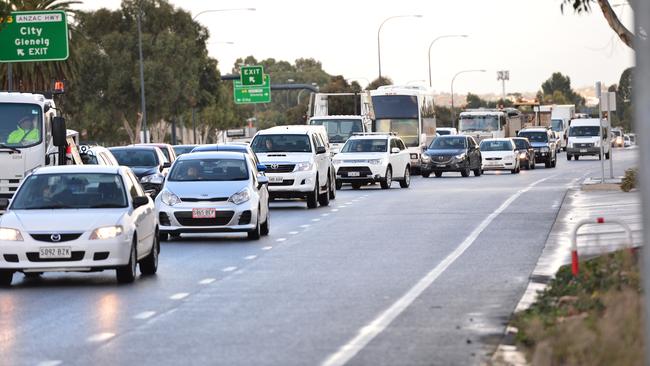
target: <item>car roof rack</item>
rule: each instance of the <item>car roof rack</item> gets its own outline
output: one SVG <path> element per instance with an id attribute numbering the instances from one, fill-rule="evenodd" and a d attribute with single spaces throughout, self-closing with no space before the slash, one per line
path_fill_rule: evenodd
<path id="1" fill-rule="evenodd" d="M 354 131 L 353 136 L 366 136 L 379 135 L 383 135 L 398 136 L 398 134 L 394 132 L 355 132 Z"/>

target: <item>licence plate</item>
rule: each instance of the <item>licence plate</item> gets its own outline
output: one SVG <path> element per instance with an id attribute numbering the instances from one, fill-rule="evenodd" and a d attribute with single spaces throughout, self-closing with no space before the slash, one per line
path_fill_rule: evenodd
<path id="1" fill-rule="evenodd" d="M 271 176 L 267 178 L 269 178 L 269 182 L 272 183 L 282 183 L 283 181 L 283 177 L 279 176 Z"/>
<path id="2" fill-rule="evenodd" d="M 349 177 L 358 177 L 360 176 L 360 172 L 349 172 L 347 173 Z"/>
<path id="3" fill-rule="evenodd" d="M 581 154 L 582 153 L 586 153 L 587 151 L 587 149 L 580 149 Z"/>
<path id="4" fill-rule="evenodd" d="M 446 164 L 436 164 L 437 167 L 446 167 Z"/>
<path id="5" fill-rule="evenodd" d="M 67 258 L 71 258 L 71 247 L 39 247 L 39 259 L 54 259 Z"/>
<path id="6" fill-rule="evenodd" d="M 490 166 L 494 166 L 501 165 L 497 162 L 487 162 L 486 165 Z"/>
<path id="7" fill-rule="evenodd" d="M 192 210 L 192 217 L 193 219 L 214 218 L 216 217 L 216 209 L 212 208 L 208 208 L 202 209 L 204 208 L 198 209 L 196 208 Z"/>

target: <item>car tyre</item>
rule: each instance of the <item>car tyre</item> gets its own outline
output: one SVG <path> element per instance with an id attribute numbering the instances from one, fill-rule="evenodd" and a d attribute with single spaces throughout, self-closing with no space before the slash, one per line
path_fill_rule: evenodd
<path id="1" fill-rule="evenodd" d="M 169 235 L 170 234 L 166 233 L 159 232 L 158 237 L 158 241 L 161 242 L 167 241 L 169 239 Z"/>
<path id="2" fill-rule="evenodd" d="M 267 209 L 267 214 L 265 222 L 261 225 L 260 230 L 261 235 L 264 236 L 268 236 L 270 232 L 270 216 L 268 206 Z"/>
<path id="3" fill-rule="evenodd" d="M 430 171 L 422 171 L 421 173 L 422 177 L 427 178 L 429 178 L 431 173 Z"/>
<path id="4" fill-rule="evenodd" d="M 318 193 L 319 189 L 318 180 L 316 180 L 314 191 L 309 193 L 307 197 L 307 206 L 309 209 L 313 209 L 318 207 L 318 201 L 319 195 Z"/>
<path id="5" fill-rule="evenodd" d="M 470 169 L 468 168 L 463 168 L 465 169 L 461 170 L 461 176 L 464 177 L 469 177 L 470 173 Z"/>
<path id="6" fill-rule="evenodd" d="M 610 153 L 609 152 L 605 154 L 605 157 L 608 161 L 610 158 Z"/>
<path id="7" fill-rule="evenodd" d="M 551 168 L 552 166 L 552 164 L 550 160 L 548 160 L 543 164 L 545 164 L 545 168 Z"/>
<path id="8" fill-rule="evenodd" d="M 14 273 L 13 271 L 5 270 L 0 270 L 0 286 L 3 287 L 8 287 L 10 286 L 13 279 L 13 275 Z"/>
<path id="9" fill-rule="evenodd" d="M 352 183 L 351 185 L 354 190 L 359 190 L 361 188 L 361 184 L 357 183 Z"/>
<path id="10" fill-rule="evenodd" d="M 137 253 L 136 251 L 137 239 L 135 236 L 132 244 L 129 261 L 127 265 L 121 266 L 116 269 L 116 276 L 117 282 L 123 284 L 135 282 L 134 281 L 136 277 L 137 263 Z"/>
<path id="11" fill-rule="evenodd" d="M 441 172 L 443 171 L 434 171 L 435 178 L 436 177 L 438 178 L 441 177 L 443 173 Z"/>
<path id="12" fill-rule="evenodd" d="M 334 177 L 330 178 L 329 191 L 329 199 L 331 200 L 335 200 L 336 198 L 336 189 L 337 191 L 336 184 L 336 179 L 337 178 Z"/>
<path id="13" fill-rule="evenodd" d="M 410 179 L 411 181 L 410 174 L 410 168 L 408 165 L 405 169 L 404 173 L 404 177 L 400 182 L 400 187 L 403 188 L 409 188 L 410 184 Z"/>
<path id="14" fill-rule="evenodd" d="M 390 189 L 390 188 L 392 184 L 392 168 L 389 166 L 387 169 L 385 177 L 380 183 L 382 189 Z"/>
<path id="15" fill-rule="evenodd" d="M 247 233 L 247 236 L 249 240 L 259 240 L 261 236 L 261 227 L 259 213 L 259 208 L 257 218 L 256 227 L 252 230 Z"/>
<path id="16" fill-rule="evenodd" d="M 571 158 L 572 156 L 568 154 L 567 154 L 566 158 L 567 156 L 567 161 L 571 161 Z"/>
<path id="17" fill-rule="evenodd" d="M 154 235 L 154 242 L 150 254 L 142 260 L 139 265 L 140 271 L 143 275 L 152 275 L 156 274 L 158 266 L 159 257 L 160 249 L 160 244 L 158 240 L 159 235 Z"/>
<path id="18" fill-rule="evenodd" d="M 343 184 L 341 180 L 337 179 L 335 182 L 336 191 L 337 190 L 343 189 L 342 188 L 342 186 Z"/>
<path id="19" fill-rule="evenodd" d="M 328 177 L 326 192 L 322 194 L 319 195 L 319 197 L 318 201 L 321 206 L 329 206 L 330 200 L 330 195 L 331 185 L 330 180 Z"/>
<path id="20" fill-rule="evenodd" d="M 482 172 L 483 171 L 479 168 L 475 169 L 473 171 L 474 176 L 477 177 L 481 176 Z"/>
<path id="21" fill-rule="evenodd" d="M 579 159 L 579 155 L 575 155 L 577 156 L 574 156 L 574 158 L 577 162 Z"/>

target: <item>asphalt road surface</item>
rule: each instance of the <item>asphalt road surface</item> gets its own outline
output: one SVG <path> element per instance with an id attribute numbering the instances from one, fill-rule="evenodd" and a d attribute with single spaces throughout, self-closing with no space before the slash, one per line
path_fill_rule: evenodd
<path id="1" fill-rule="evenodd" d="M 132 285 L 116 285 L 113 271 L 85 274 L 46 273 L 41 278 L 26 278 L 17 273 L 12 288 L 0 290 L 0 364 L 8 365 L 438 365 L 478 364 L 495 349 L 509 317 L 523 293 L 568 188 L 585 177 L 600 175 L 600 162 L 589 158 L 568 162 L 562 153 L 555 169 L 538 168 L 518 174 L 488 173 L 479 178 L 450 173 L 440 178 L 414 178 L 410 189 L 379 189 L 378 185 L 355 191 L 345 186 L 330 206 L 308 211 L 303 202 L 273 202 L 271 235 L 255 243 L 239 235 L 189 236 L 162 244 L 158 276 L 140 278 Z M 615 150 L 616 175 L 636 162 L 636 150 Z"/>

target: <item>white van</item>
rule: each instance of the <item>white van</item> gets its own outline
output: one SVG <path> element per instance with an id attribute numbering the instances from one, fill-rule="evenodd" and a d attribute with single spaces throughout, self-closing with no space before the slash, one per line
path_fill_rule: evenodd
<path id="1" fill-rule="evenodd" d="M 610 154 L 610 144 L 607 143 L 607 137 L 609 133 L 609 127 L 606 120 L 603 120 L 603 132 L 600 136 L 600 120 L 597 118 L 588 118 L 586 119 L 573 119 L 570 124 L 567 145 L 567 160 L 571 160 L 573 156 L 577 161 L 580 156 L 596 156 L 602 159 L 600 155 L 602 145 L 605 157 L 609 160 Z"/>
<path id="2" fill-rule="evenodd" d="M 308 208 L 315 208 L 319 205 L 328 206 L 330 199 L 334 199 L 336 194 L 335 171 L 331 161 L 328 134 L 323 126 L 290 125 L 288 126 L 279 126 L 260 131 L 256 134 L 251 143 L 251 147 L 258 157 L 260 163 L 266 166 L 265 174 L 269 180 L 269 198 L 299 198 L 306 199 Z"/>

